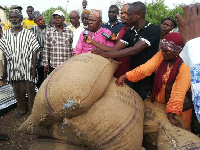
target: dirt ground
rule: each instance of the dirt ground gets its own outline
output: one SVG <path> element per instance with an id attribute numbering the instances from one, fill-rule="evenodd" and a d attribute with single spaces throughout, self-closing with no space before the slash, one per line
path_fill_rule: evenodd
<path id="1" fill-rule="evenodd" d="M 36 137 L 35 135 L 31 135 L 23 134 L 24 133 L 17 134 L 16 131 L 24 121 L 28 118 L 29 114 L 27 114 L 20 118 L 19 119 L 15 118 L 15 114 L 17 113 L 17 109 L 16 107 L 14 108 L 5 114 L 0 118 L 0 133 L 4 133 L 8 135 L 10 138 L 10 140 L 8 141 L 0 141 L 0 150 L 28 150 L 30 146 Z"/>

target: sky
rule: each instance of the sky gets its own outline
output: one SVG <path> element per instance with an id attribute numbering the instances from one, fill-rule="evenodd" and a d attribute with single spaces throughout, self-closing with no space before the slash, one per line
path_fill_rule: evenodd
<path id="1" fill-rule="evenodd" d="M 67 10 L 68 13 L 73 10 L 80 10 L 82 7 L 82 0 L 1 0 L 1 1 L 0 5 L 9 7 L 12 5 L 19 5 L 23 7 L 23 8 L 22 12 L 24 17 L 28 17 L 26 13 L 26 9 L 28 5 L 32 6 L 37 10 L 41 12 L 42 12 L 52 7 L 56 8 L 56 7 L 60 6 Z M 88 2 L 87 9 L 97 9 L 102 10 L 102 20 L 105 22 L 109 21 L 108 20 L 108 10 L 110 5 L 113 4 L 114 4 L 115 0 L 87 0 Z M 200 2 L 200 0 L 176 0 L 172 2 L 172 0 L 165 0 L 165 6 L 166 4 L 169 8 L 173 8 L 174 5 L 185 3 L 183 4 L 189 4 L 195 2 Z M 135 2 L 132 0 L 121 0 L 129 3 Z M 144 2 L 146 1 L 148 3 L 152 2 L 152 0 L 141 0 L 139 1 Z"/>

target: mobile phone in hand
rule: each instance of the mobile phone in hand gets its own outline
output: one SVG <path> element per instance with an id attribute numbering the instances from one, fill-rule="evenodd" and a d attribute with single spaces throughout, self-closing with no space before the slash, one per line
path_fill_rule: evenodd
<path id="1" fill-rule="evenodd" d="M 111 36 L 103 32 L 102 35 L 107 38 L 110 39 L 111 37 Z"/>

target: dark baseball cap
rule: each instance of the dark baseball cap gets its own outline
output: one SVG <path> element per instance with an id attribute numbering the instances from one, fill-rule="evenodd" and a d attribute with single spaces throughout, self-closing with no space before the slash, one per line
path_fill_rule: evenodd
<path id="1" fill-rule="evenodd" d="M 10 8 L 10 10 L 15 9 L 17 9 L 21 11 L 23 8 L 20 6 L 16 5 L 12 5 Z"/>

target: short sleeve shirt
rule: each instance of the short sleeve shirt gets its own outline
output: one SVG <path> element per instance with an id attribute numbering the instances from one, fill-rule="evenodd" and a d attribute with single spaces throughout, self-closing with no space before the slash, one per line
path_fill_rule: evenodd
<path id="1" fill-rule="evenodd" d="M 147 43 L 148 47 L 137 55 L 133 56 L 131 56 L 130 69 L 133 69 L 149 60 L 152 57 L 157 53 L 159 45 L 160 37 L 160 27 L 152 24 L 148 22 L 146 22 L 145 26 L 138 31 L 133 27 L 130 29 L 128 29 L 120 41 L 125 44 L 129 47 L 133 47 L 139 40 L 141 40 Z"/>
<path id="2" fill-rule="evenodd" d="M 73 32 L 69 29 L 67 27 L 63 27 L 63 28 L 62 32 L 59 32 L 56 28 L 52 27 L 46 30 L 46 34 L 44 40 L 43 58 L 44 66 L 48 65 L 49 60 L 50 62 L 50 66 L 54 68 L 61 64 L 72 57 L 72 50 L 73 36 Z"/>
<path id="3" fill-rule="evenodd" d="M 24 29 L 17 34 L 12 33 L 11 30 L 11 29 L 6 30 L 0 40 L 0 50 L 2 50 L 3 51 L 5 56 L 6 56 L 7 62 L 7 66 L 8 80 L 10 81 L 14 81 L 25 80 L 32 81 L 31 75 L 32 61 L 32 54 L 38 50 L 40 46 L 36 38 L 32 32 L 28 30 L 23 28 Z"/>
<path id="4" fill-rule="evenodd" d="M 27 19 L 23 21 L 22 24 L 23 28 L 25 28 L 29 30 L 35 26 L 37 26 L 37 25 L 33 20 L 29 20 Z"/>
<path id="5" fill-rule="evenodd" d="M 132 47 L 140 40 L 144 41 L 148 46 L 146 49 L 139 53 L 140 54 L 130 56 L 130 69 L 132 70 L 141 65 L 145 63 L 154 56 L 157 52 L 159 47 L 160 36 L 161 30 L 160 32 L 160 27 L 149 23 L 150 22 L 146 22 L 146 23 L 144 26 L 144 27 L 137 31 L 134 26 L 130 29 L 128 29 L 120 41 L 125 44 L 128 46 L 126 47 Z M 147 95 L 152 89 L 152 87 L 154 79 L 154 75 L 152 75 L 150 76 L 145 78 L 137 82 L 133 83 L 129 83 L 129 86 L 135 90 L 142 98 L 143 99 L 145 99 Z"/>

